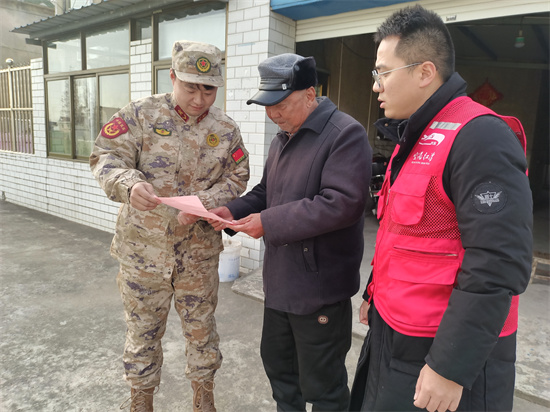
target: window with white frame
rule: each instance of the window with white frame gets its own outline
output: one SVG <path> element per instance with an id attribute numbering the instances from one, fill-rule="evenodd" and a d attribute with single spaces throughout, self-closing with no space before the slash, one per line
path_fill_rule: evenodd
<path id="1" fill-rule="evenodd" d="M 46 48 L 47 75 L 46 80 L 48 153 L 53 156 L 75 159 L 88 159 L 101 126 L 119 109 L 129 102 L 129 52 L 130 36 L 129 23 L 111 27 L 82 33 L 47 43 Z"/>
<path id="2" fill-rule="evenodd" d="M 225 51 L 225 39 L 226 27 L 225 4 L 221 3 L 209 3 L 201 6 L 185 9 L 178 11 L 172 11 L 160 14 L 158 18 L 158 60 L 171 59 L 172 47 L 175 41 L 183 40 L 198 41 L 211 44 L 219 48 L 222 52 Z"/>
<path id="3" fill-rule="evenodd" d="M 212 2 L 188 4 L 170 9 L 137 15 L 125 22 L 86 29 L 78 33 L 68 33 L 62 38 L 44 42 L 45 63 L 47 139 L 48 155 L 63 158 L 84 160 L 88 158 L 100 129 L 117 111 L 130 101 L 130 41 L 152 39 L 152 59 L 153 93 L 167 93 L 173 90 L 169 75 L 172 47 L 175 40 L 191 40 L 214 44 L 224 53 L 226 37 L 226 2 Z M 221 89 L 214 104 L 220 108 L 224 107 L 225 89 Z"/>
<path id="4" fill-rule="evenodd" d="M 222 3 L 209 3 L 177 11 L 168 11 L 157 16 L 158 34 L 158 55 L 155 64 L 155 93 L 170 93 L 173 89 L 169 74 L 171 63 L 172 48 L 175 41 L 183 40 L 198 41 L 215 45 L 225 54 L 226 40 L 226 5 Z M 214 105 L 223 109 L 225 102 L 225 89 L 218 89 Z M 225 64 L 222 64 L 222 72 L 225 78 Z"/>

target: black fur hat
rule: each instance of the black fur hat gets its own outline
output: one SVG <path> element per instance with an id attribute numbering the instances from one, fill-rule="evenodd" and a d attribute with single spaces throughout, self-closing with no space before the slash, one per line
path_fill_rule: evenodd
<path id="1" fill-rule="evenodd" d="M 304 57 L 294 54 L 287 53 L 269 58 L 259 64 L 258 69 L 261 78 L 259 90 L 252 98 L 247 101 L 247 104 L 255 103 L 264 106 L 270 106 L 275 105 L 282 101 L 294 91 L 299 90 L 303 90 L 317 85 L 316 63 L 313 57 Z"/>

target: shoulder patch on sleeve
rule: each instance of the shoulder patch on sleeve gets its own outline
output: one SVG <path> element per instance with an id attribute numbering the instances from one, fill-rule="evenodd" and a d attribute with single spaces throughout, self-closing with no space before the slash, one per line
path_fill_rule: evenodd
<path id="1" fill-rule="evenodd" d="M 233 151 L 231 155 L 236 164 L 238 164 L 245 159 L 246 159 L 246 156 L 244 152 L 241 147 L 240 147 Z"/>
<path id="2" fill-rule="evenodd" d="M 121 117 L 117 117 L 104 125 L 101 131 L 101 135 L 107 138 L 112 139 L 117 137 L 122 134 L 126 133 L 129 129 L 125 121 Z"/>
<path id="3" fill-rule="evenodd" d="M 500 185 L 491 182 L 487 182 L 478 185 L 473 191 L 472 195 L 473 207 L 480 212 L 486 214 L 493 214 L 501 211 L 506 206 L 507 200 L 507 193 Z"/>

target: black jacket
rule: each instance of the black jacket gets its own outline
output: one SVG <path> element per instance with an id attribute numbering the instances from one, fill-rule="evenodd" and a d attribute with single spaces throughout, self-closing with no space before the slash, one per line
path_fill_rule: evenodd
<path id="1" fill-rule="evenodd" d="M 505 122 L 494 116 L 489 115 L 476 118 L 463 127 L 456 138 L 444 168 L 443 183 L 447 194 L 455 206 L 462 242 L 465 252 L 461 270 L 447 309 L 425 360 L 431 368 L 443 376 L 469 388 L 491 354 L 498 353 L 508 361 L 515 360 L 515 345 L 506 345 L 514 353 L 505 353 L 495 346 L 507 315 L 512 295 L 519 295 L 526 289 L 530 275 L 532 251 L 532 197 L 526 172 L 526 159 L 518 139 Z M 382 119 L 376 124 L 382 132 L 400 145 L 399 151 L 392 164 L 391 178 L 393 182 L 421 133 L 438 112 L 452 99 L 465 94 L 466 83 L 456 72 L 410 119 L 403 121 Z M 503 196 L 506 200 L 505 207 L 494 213 L 484 213 L 476 204 L 476 192 L 482 184 L 497 185 L 503 189 Z"/>
<path id="2" fill-rule="evenodd" d="M 372 154 L 365 129 L 350 116 L 337 110 L 335 105 L 327 98 L 319 98 L 319 105 L 290 140 L 281 130 L 271 144 L 262 179 L 248 194 L 227 204 L 235 219 L 260 212 L 264 230 L 265 252 L 263 273 L 265 304 L 269 308 L 301 315 L 312 313 L 322 307 L 351 297 L 358 291 L 360 280 L 359 271 L 363 254 L 363 230 L 364 214 L 370 179 Z"/>

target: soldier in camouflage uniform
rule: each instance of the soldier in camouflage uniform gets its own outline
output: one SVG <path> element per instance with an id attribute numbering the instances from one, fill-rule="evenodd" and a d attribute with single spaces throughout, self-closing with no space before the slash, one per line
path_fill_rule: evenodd
<path id="1" fill-rule="evenodd" d="M 153 392 L 160 382 L 163 357 L 161 344 L 172 299 L 180 317 L 185 338 L 187 359 L 186 376 L 190 379 L 194 393 L 194 411 L 215 411 L 213 395 L 213 378 L 222 361 L 214 316 L 217 303 L 219 254 L 223 248 L 221 236 L 206 222 L 160 203 L 158 197 L 197 195 L 207 209 L 218 207 L 239 196 L 244 190 L 249 177 L 248 158 L 237 124 L 219 109 L 213 106 L 218 86 L 224 86 L 221 71 L 221 52 L 214 46 L 197 42 L 179 41 L 174 44 L 170 74 L 174 89 L 172 93 L 155 95 L 132 102 L 123 108 L 102 128 L 90 157 L 91 170 L 110 200 L 122 203 L 110 252 L 121 263 L 117 279 L 125 310 L 127 329 L 123 360 L 126 379 L 131 387 L 131 411 L 153 411 Z"/>

